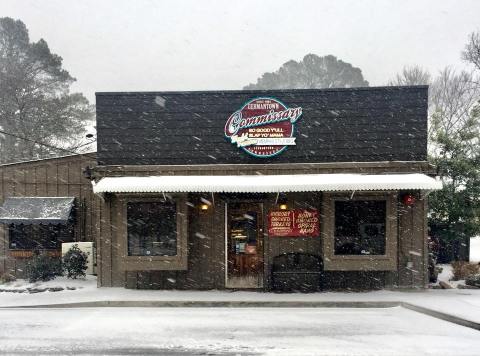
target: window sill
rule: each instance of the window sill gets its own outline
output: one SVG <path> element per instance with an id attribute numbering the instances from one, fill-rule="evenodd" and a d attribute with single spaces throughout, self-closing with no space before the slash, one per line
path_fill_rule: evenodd
<path id="1" fill-rule="evenodd" d="M 393 271 L 397 269 L 397 262 L 395 257 L 383 255 L 358 256 L 354 255 L 344 255 L 340 256 L 325 256 L 324 261 L 324 269 L 332 271 Z"/>
<path id="2" fill-rule="evenodd" d="M 386 255 L 336 255 L 329 257 L 332 260 L 369 260 L 373 259 L 378 260 L 386 259 L 390 259 L 390 257 Z"/>

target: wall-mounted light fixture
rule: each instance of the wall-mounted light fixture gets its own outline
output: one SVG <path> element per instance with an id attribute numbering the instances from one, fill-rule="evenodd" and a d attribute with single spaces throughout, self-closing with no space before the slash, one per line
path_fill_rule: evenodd
<path id="1" fill-rule="evenodd" d="M 402 196 L 402 200 L 403 204 L 407 206 L 413 206 L 416 200 L 415 196 L 412 194 L 407 193 Z"/>
<path id="2" fill-rule="evenodd" d="M 277 198 L 277 200 L 278 206 L 280 210 L 287 210 L 288 208 L 288 201 L 287 197 L 285 193 L 280 193 Z"/>
<path id="3" fill-rule="evenodd" d="M 82 171 L 83 176 L 87 179 L 92 180 L 94 179 L 93 174 L 93 170 L 90 166 L 86 166 Z"/>
<path id="4" fill-rule="evenodd" d="M 205 212 L 209 210 L 212 204 L 213 203 L 209 200 L 203 197 L 201 197 L 199 207 L 200 211 Z"/>

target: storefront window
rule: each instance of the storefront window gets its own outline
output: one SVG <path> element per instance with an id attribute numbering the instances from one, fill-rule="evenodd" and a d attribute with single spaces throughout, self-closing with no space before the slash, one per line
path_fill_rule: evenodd
<path id="1" fill-rule="evenodd" d="M 45 224 L 35 225 L 13 224 L 9 228 L 9 248 L 13 250 L 24 250 L 47 249 L 60 249 L 63 242 L 69 242 L 73 241 L 73 229 L 71 225 L 53 224 L 43 225 Z"/>
<path id="2" fill-rule="evenodd" d="M 385 255 L 386 236 L 385 232 L 386 218 L 386 200 L 351 200 L 349 201 L 335 201 L 335 255 Z"/>
<path id="3" fill-rule="evenodd" d="M 176 207 L 174 202 L 127 202 L 127 209 L 128 248 L 128 256 L 173 256 L 177 255 Z"/>

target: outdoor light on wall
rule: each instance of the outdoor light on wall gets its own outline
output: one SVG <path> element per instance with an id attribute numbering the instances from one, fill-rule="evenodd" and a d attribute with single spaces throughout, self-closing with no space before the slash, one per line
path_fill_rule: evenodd
<path id="1" fill-rule="evenodd" d="M 83 176 L 87 179 L 92 180 L 94 179 L 93 174 L 93 170 L 90 166 L 86 166 L 82 171 Z"/>
<path id="2" fill-rule="evenodd" d="M 199 208 L 201 212 L 207 212 L 210 208 L 212 204 L 213 203 L 209 200 L 203 197 L 201 197 L 200 200 Z"/>
<path id="3" fill-rule="evenodd" d="M 280 210 L 287 210 L 288 207 L 287 202 L 288 202 L 287 197 L 284 193 L 279 193 L 277 196 L 276 203 L 278 206 Z"/>
<path id="4" fill-rule="evenodd" d="M 412 194 L 407 193 L 402 196 L 402 200 L 403 204 L 407 206 L 413 206 L 416 200 L 415 196 Z"/>

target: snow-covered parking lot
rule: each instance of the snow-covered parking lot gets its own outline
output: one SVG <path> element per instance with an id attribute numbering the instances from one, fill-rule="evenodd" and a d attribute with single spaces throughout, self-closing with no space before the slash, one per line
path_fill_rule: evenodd
<path id="1" fill-rule="evenodd" d="M 203 355 L 416 355 L 477 355 L 480 348 L 480 332 L 398 307 L 381 309 L 317 308 L 89 308 L 55 309 L 0 309 L 0 353 L 13 354 L 116 354 Z"/>

